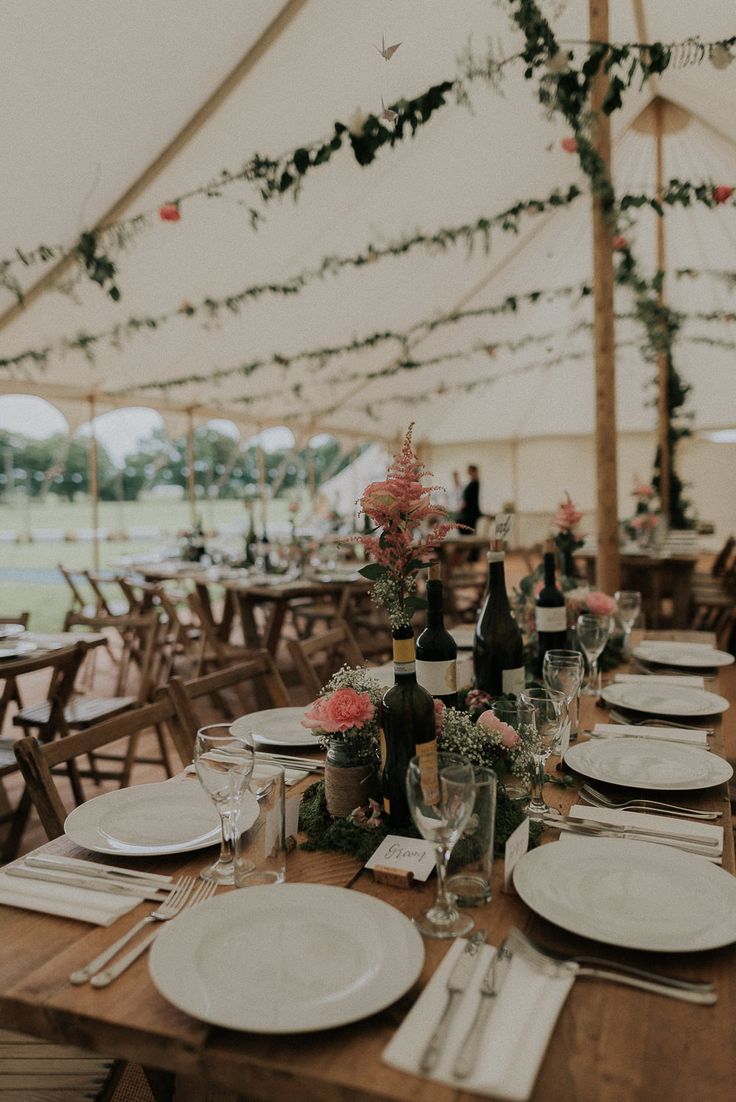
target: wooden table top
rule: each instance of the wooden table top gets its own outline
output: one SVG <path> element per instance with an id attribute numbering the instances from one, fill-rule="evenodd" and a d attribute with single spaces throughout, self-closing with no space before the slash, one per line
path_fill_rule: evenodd
<path id="1" fill-rule="evenodd" d="M 143 959 L 106 990 L 70 986 L 67 975 L 93 957 L 151 907 L 147 903 L 118 922 L 112 930 L 0 906 L 0 1024 L 55 1041 L 63 1041 L 175 1071 L 181 1078 L 207 1086 L 219 1100 L 229 1091 L 266 1102 L 434 1102 L 459 1102 L 476 1096 L 395 1071 L 381 1062 L 381 1052 L 447 950 L 448 943 L 425 940 L 426 961 L 419 981 L 409 993 L 386 1011 L 343 1028 L 299 1036 L 263 1036 L 212 1028 L 185 1015 L 166 1002 L 153 987 Z M 498 945 L 513 924 L 546 944 L 565 951 L 586 951 L 717 984 L 719 1003 L 713 1007 L 699 1007 L 615 985 L 580 979 L 567 999 L 543 1062 L 532 1098 L 537 1102 L 648 1102 L 657 1097 L 673 1102 L 731 1098 L 736 1067 L 733 1022 L 736 1011 L 736 946 L 698 954 L 648 954 L 614 949 L 568 934 L 530 912 L 517 896 L 502 894 L 502 862 L 495 862 L 493 901 L 475 911 L 476 923 L 485 927 L 489 943 Z M 349 856 L 298 850 L 288 856 L 288 882 L 315 882 L 336 885 L 378 896 L 410 916 L 423 909 L 434 891 L 433 880 L 408 891 L 380 885 Z M 686 795 L 682 803 L 720 810 L 725 831 L 723 868 L 735 873 L 729 799 L 726 786 Z M 209 852 L 145 861 L 151 871 L 196 873 L 212 856 Z M 727 713 L 723 724 L 717 720 L 712 752 L 723 754 L 734 745 L 734 717 Z M 548 786 L 547 800 L 564 811 L 575 798 L 565 787 Z M 583 701 L 582 726 L 605 720 L 606 714 L 589 697 Z M 736 699 L 734 668 L 721 672 L 718 690 Z M 76 856 L 87 854 L 63 838 L 43 848 Z"/>

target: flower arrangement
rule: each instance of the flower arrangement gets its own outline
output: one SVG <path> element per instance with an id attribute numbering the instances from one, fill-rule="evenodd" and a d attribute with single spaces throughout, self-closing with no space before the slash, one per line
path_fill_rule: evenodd
<path id="1" fill-rule="evenodd" d="M 598 616 L 609 616 L 615 613 L 617 607 L 616 600 L 602 591 L 590 590 L 586 585 L 565 591 L 569 627 L 573 625 L 579 615 L 585 613 Z"/>
<path id="2" fill-rule="evenodd" d="M 647 547 L 652 541 L 655 531 L 659 524 L 659 518 L 655 490 L 652 485 L 637 478 L 632 491 L 632 495 L 636 500 L 635 515 L 624 522 L 624 527 L 629 539 L 636 542 L 642 547 Z"/>
<path id="3" fill-rule="evenodd" d="M 436 524 L 426 536 L 415 536 L 418 526 L 429 517 L 447 518 L 447 509 L 430 502 L 432 492 L 443 488 L 425 486 L 422 481 L 431 475 L 412 448 L 413 423 L 407 430 L 401 451 L 394 456 L 385 480 L 369 484 L 359 500 L 360 508 L 375 526 L 369 534 L 353 537 L 374 561 L 361 568 L 360 573 L 373 582 L 373 600 L 386 609 L 392 628 L 409 627 L 414 611 L 427 606 L 424 601 L 416 596 L 416 577 L 419 570 L 425 567 L 435 558 L 434 551 L 447 533 L 458 525 L 449 522 Z"/>
<path id="4" fill-rule="evenodd" d="M 476 722 L 471 714 L 451 708 L 443 708 L 439 722 L 438 745 L 441 750 L 459 755 L 476 765 L 490 768 L 501 778 L 509 773 L 521 777 L 526 776 L 532 761 L 529 751 L 514 729 L 504 723 L 489 709 L 482 712 Z"/>
<path id="5" fill-rule="evenodd" d="M 565 499 L 558 504 L 558 509 L 553 521 L 553 526 L 556 530 L 554 537 L 554 541 L 562 557 L 563 570 L 566 575 L 572 575 L 572 554 L 582 546 L 585 541 L 577 529 L 583 515 L 575 506 L 568 492 L 566 492 Z"/>
<path id="6" fill-rule="evenodd" d="M 317 699 L 310 704 L 301 722 L 302 726 L 312 731 L 324 750 L 339 744 L 345 764 L 361 764 L 374 754 L 377 747 L 379 724 L 379 705 L 384 691 L 379 682 L 372 678 L 366 669 L 343 666 L 325 685 Z"/>

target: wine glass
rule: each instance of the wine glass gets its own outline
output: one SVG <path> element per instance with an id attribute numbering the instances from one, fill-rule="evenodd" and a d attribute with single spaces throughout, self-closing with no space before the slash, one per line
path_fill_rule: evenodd
<path id="1" fill-rule="evenodd" d="M 562 692 L 565 697 L 571 738 L 577 735 L 579 722 L 578 705 L 578 696 L 585 672 L 583 656 L 579 651 L 560 649 L 551 649 L 546 652 L 543 661 L 543 681 L 546 688 Z"/>
<path id="2" fill-rule="evenodd" d="M 630 639 L 633 626 L 641 609 L 641 593 L 637 591 L 617 591 L 614 595 L 617 604 L 618 616 L 624 630 L 623 656 L 627 657 L 630 653 Z"/>
<path id="3" fill-rule="evenodd" d="M 559 814 L 548 806 L 542 794 L 545 764 L 553 750 L 558 750 L 566 717 L 565 695 L 561 692 L 544 688 L 533 688 L 524 691 L 521 695 L 521 704 L 527 706 L 531 713 L 524 716 L 525 721 L 520 726 L 519 734 L 529 746 L 536 766 L 531 796 L 526 808 L 526 815 L 535 821 Z"/>
<path id="4" fill-rule="evenodd" d="M 221 884 L 234 885 L 234 845 L 236 821 L 244 792 L 248 790 L 248 780 L 253 771 L 255 759 L 254 750 L 243 737 L 233 735 L 229 724 L 213 724 L 198 729 L 194 750 L 194 765 L 200 783 L 214 802 L 221 819 L 222 833 L 221 852 L 215 864 L 201 871 L 200 878 Z"/>
<path id="5" fill-rule="evenodd" d="M 526 721 L 526 714 L 519 711 L 520 707 L 526 708 L 519 699 L 502 698 L 493 702 L 491 706 L 492 712 L 504 723 L 513 729 L 516 733 L 520 735 L 520 724 Z M 525 769 L 523 778 L 517 774 L 510 780 L 504 780 L 504 790 L 507 797 L 512 800 L 528 800 L 530 793 L 530 777 Z"/>
<path id="6" fill-rule="evenodd" d="M 598 668 L 598 658 L 604 648 L 610 634 L 610 617 L 581 614 L 577 620 L 576 626 L 578 641 L 588 661 L 589 669 L 588 677 L 581 690 L 583 695 L 597 696 L 600 692 L 600 676 Z"/>
<path id="7" fill-rule="evenodd" d="M 451 853 L 470 818 L 474 803 L 474 768 L 467 760 L 455 755 L 439 753 L 437 757 L 437 773 L 427 769 L 427 764 L 416 755 L 409 763 L 406 780 L 408 802 L 412 817 L 422 836 L 433 843 L 435 848 L 437 875 L 437 895 L 432 907 L 413 921 L 424 936 L 442 938 L 458 937 L 466 933 L 475 925 L 472 917 L 460 914 L 446 888 L 447 864 Z"/>

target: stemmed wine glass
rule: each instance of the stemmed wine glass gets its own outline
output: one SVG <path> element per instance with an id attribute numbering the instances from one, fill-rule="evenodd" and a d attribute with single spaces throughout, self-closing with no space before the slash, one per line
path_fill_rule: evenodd
<path id="1" fill-rule="evenodd" d="M 254 769 L 255 757 L 253 748 L 244 738 L 233 735 L 229 724 L 212 724 L 198 730 L 194 750 L 194 764 L 198 779 L 215 804 L 221 820 L 222 833 L 221 852 L 215 864 L 201 871 L 200 878 L 221 884 L 234 885 L 234 845 L 236 821 L 244 792 L 248 789 L 248 781 Z"/>
<path id="2" fill-rule="evenodd" d="M 631 632 L 641 608 L 641 593 L 637 591 L 617 591 L 614 595 L 617 604 L 618 616 L 624 630 L 623 656 L 627 657 L 630 653 L 630 644 Z"/>
<path id="3" fill-rule="evenodd" d="M 472 917 L 460 914 L 446 888 L 447 864 L 451 853 L 470 818 L 475 800 L 473 765 L 461 757 L 440 752 L 437 756 L 437 773 L 435 778 L 417 755 L 409 763 L 406 780 L 408 803 L 414 822 L 423 837 L 434 844 L 437 870 L 437 894 L 434 904 L 422 915 L 414 918 L 415 926 L 426 936 L 441 938 L 457 937 L 466 933 L 475 925 Z"/>
<path id="4" fill-rule="evenodd" d="M 579 651 L 560 649 L 551 649 L 546 652 L 543 661 L 543 681 L 546 688 L 562 692 L 565 697 L 571 738 L 577 736 L 579 723 L 578 696 L 585 672 L 583 656 Z"/>
<path id="5" fill-rule="evenodd" d="M 534 821 L 559 814 L 547 805 L 542 793 L 545 763 L 553 751 L 558 749 L 566 716 L 565 698 L 563 692 L 542 688 L 533 688 L 522 691 L 520 709 L 525 705 L 529 710 L 524 717 L 524 722 L 520 724 L 519 734 L 528 745 L 536 766 L 531 796 L 526 808 L 526 815 Z"/>
<path id="6" fill-rule="evenodd" d="M 598 658 L 603 650 L 610 634 L 610 617 L 587 614 L 582 614 L 578 617 L 576 625 L 578 641 L 588 661 L 589 669 L 588 676 L 581 690 L 582 694 L 596 696 L 600 693 L 600 674 L 598 668 Z"/>

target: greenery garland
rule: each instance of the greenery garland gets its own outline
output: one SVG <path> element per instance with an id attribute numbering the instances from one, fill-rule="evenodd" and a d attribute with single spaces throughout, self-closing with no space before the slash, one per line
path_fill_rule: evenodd
<path id="1" fill-rule="evenodd" d="M 526 65 L 526 77 L 562 54 L 558 42 L 534 0 L 511 0 L 513 20 L 524 34 L 526 44 L 522 53 L 498 60 L 491 49 L 480 59 L 468 52 L 459 75 L 434 85 L 421 95 L 389 105 L 390 116 L 370 114 L 347 123 L 336 121 L 330 134 L 274 158 L 256 154 L 236 170 L 224 169 L 210 180 L 183 193 L 159 207 L 159 215 L 166 220 L 179 221 L 181 206 L 194 197 L 220 197 L 226 187 L 238 182 L 253 184 L 264 204 L 289 192 L 297 197 L 307 173 L 328 162 L 347 142 L 359 166 L 371 164 L 382 147 L 395 145 L 424 125 L 453 95 L 457 103 L 469 104 L 468 84 L 480 78 L 496 86 L 504 66 L 522 57 Z M 699 64 L 717 50 L 729 50 L 736 42 L 736 36 L 716 42 L 703 43 L 693 38 L 670 44 L 576 42 L 575 47 L 588 47 L 587 59 L 578 71 L 569 66 L 561 73 L 547 71 L 539 89 L 541 101 L 561 109 L 570 122 L 577 124 L 583 115 L 592 79 L 602 66 L 611 80 L 603 109 L 609 114 L 622 106 L 622 93 L 638 75 L 642 83 L 671 67 Z M 11 269 L 18 264 L 30 266 L 73 255 L 89 274 L 116 302 L 120 297 L 116 266 L 110 254 L 125 246 L 143 225 L 150 223 L 152 211 L 121 219 L 100 229 L 84 231 L 73 247 L 45 244 L 29 250 L 15 249 L 13 256 L 0 260 L 0 284 L 23 303 L 23 289 Z M 613 188 L 600 171 L 592 145 L 586 139 L 578 149 L 581 164 L 608 206 L 613 206 Z M 263 215 L 253 205 L 248 209 L 252 226 L 257 227 Z"/>

